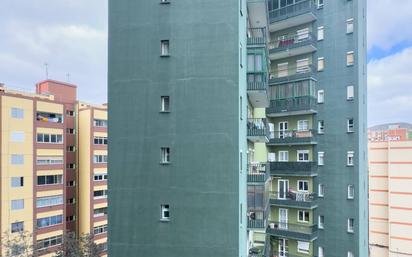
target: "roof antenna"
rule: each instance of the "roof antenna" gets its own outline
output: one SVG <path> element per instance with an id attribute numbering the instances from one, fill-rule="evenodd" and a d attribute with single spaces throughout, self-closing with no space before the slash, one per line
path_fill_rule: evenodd
<path id="1" fill-rule="evenodd" d="M 46 79 L 48 79 L 48 64 L 46 61 L 44 64 L 45 67 Z"/>
<path id="2" fill-rule="evenodd" d="M 70 77 L 71 77 L 70 73 L 68 73 L 66 74 L 67 80 L 67 82 L 70 83 Z"/>

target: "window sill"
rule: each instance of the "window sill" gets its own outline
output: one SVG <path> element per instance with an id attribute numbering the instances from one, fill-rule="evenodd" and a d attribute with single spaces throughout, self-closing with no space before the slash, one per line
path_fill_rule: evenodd
<path id="1" fill-rule="evenodd" d="M 170 55 L 160 55 L 160 57 L 165 58 L 170 57 Z"/>
<path id="2" fill-rule="evenodd" d="M 170 222 L 170 219 L 165 218 L 161 218 L 160 221 L 161 222 Z"/>
<path id="3" fill-rule="evenodd" d="M 160 165 L 169 165 L 172 163 L 170 162 L 160 162 Z"/>
<path id="4" fill-rule="evenodd" d="M 159 111 L 159 113 L 171 113 L 171 111 Z"/>
<path id="5" fill-rule="evenodd" d="M 322 132 L 318 132 L 318 135 L 324 135 L 326 133 Z"/>
<path id="6" fill-rule="evenodd" d="M 348 234 L 354 234 L 354 231 L 347 231 Z"/>
<path id="7" fill-rule="evenodd" d="M 170 4 L 171 2 L 170 1 L 166 1 L 162 2 L 161 0 L 160 4 Z"/>
<path id="8" fill-rule="evenodd" d="M 348 134 L 352 134 L 356 132 L 354 131 L 347 131 Z"/>
<path id="9" fill-rule="evenodd" d="M 348 167 L 354 167 L 354 165 L 345 165 Z"/>

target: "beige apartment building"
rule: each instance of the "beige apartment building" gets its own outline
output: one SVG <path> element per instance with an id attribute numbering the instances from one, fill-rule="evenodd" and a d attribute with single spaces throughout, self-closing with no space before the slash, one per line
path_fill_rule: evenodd
<path id="1" fill-rule="evenodd" d="M 403 141 L 369 142 L 369 249 L 371 257 L 412 257 L 412 140 L 406 140 Z"/>
<path id="2" fill-rule="evenodd" d="M 19 232 L 27 232 L 32 235 L 29 243 L 36 247 L 38 256 L 47 257 L 53 256 L 61 243 L 65 232 L 74 232 L 79 236 L 83 234 L 93 234 L 95 243 L 102 248 L 102 256 L 106 256 L 107 243 L 107 105 L 91 105 L 77 101 L 77 85 L 51 80 L 46 80 L 36 84 L 35 92 L 26 92 L 12 89 L 0 83 L 0 235 L 8 234 L 11 239 L 19 238 Z M 0 238 L 0 256 L 6 255 L 6 250 Z M 21 250 L 12 248 L 12 255 L 19 256 Z"/>

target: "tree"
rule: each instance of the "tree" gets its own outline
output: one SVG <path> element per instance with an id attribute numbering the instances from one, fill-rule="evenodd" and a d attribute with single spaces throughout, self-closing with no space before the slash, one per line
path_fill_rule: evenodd
<path id="1" fill-rule="evenodd" d="M 10 233 L 10 231 L 6 231 L 3 236 L 1 240 L 2 252 L 0 252 L 0 256 L 5 257 L 37 257 L 37 253 L 33 242 L 33 238 L 32 234 L 26 231 L 22 231 Z"/>
<path id="2" fill-rule="evenodd" d="M 99 257 L 102 250 L 98 245 L 94 243 L 93 235 L 87 234 L 83 235 L 79 238 L 76 238 L 75 233 L 72 232 L 68 232 L 64 234 L 62 242 L 55 254 L 54 257 Z"/>

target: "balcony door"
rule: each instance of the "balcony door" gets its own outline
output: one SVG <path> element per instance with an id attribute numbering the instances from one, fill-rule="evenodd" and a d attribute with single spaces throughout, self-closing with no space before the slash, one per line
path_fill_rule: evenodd
<path id="1" fill-rule="evenodd" d="M 283 200 L 285 200 L 287 198 L 287 194 L 289 190 L 289 181 L 287 180 L 280 180 L 282 179 L 278 180 L 278 199 Z"/>
<path id="2" fill-rule="evenodd" d="M 279 255 L 277 256 L 282 257 L 287 257 L 288 255 L 288 240 L 286 239 L 279 239 L 279 244 L 278 251 Z"/>
<path id="3" fill-rule="evenodd" d="M 286 121 L 282 122 L 279 122 L 279 138 L 282 139 L 286 137 L 287 137 L 288 129 L 288 122 Z"/>
<path id="4" fill-rule="evenodd" d="M 279 211 L 279 229 L 287 230 L 288 228 L 288 209 L 280 208 Z"/>

